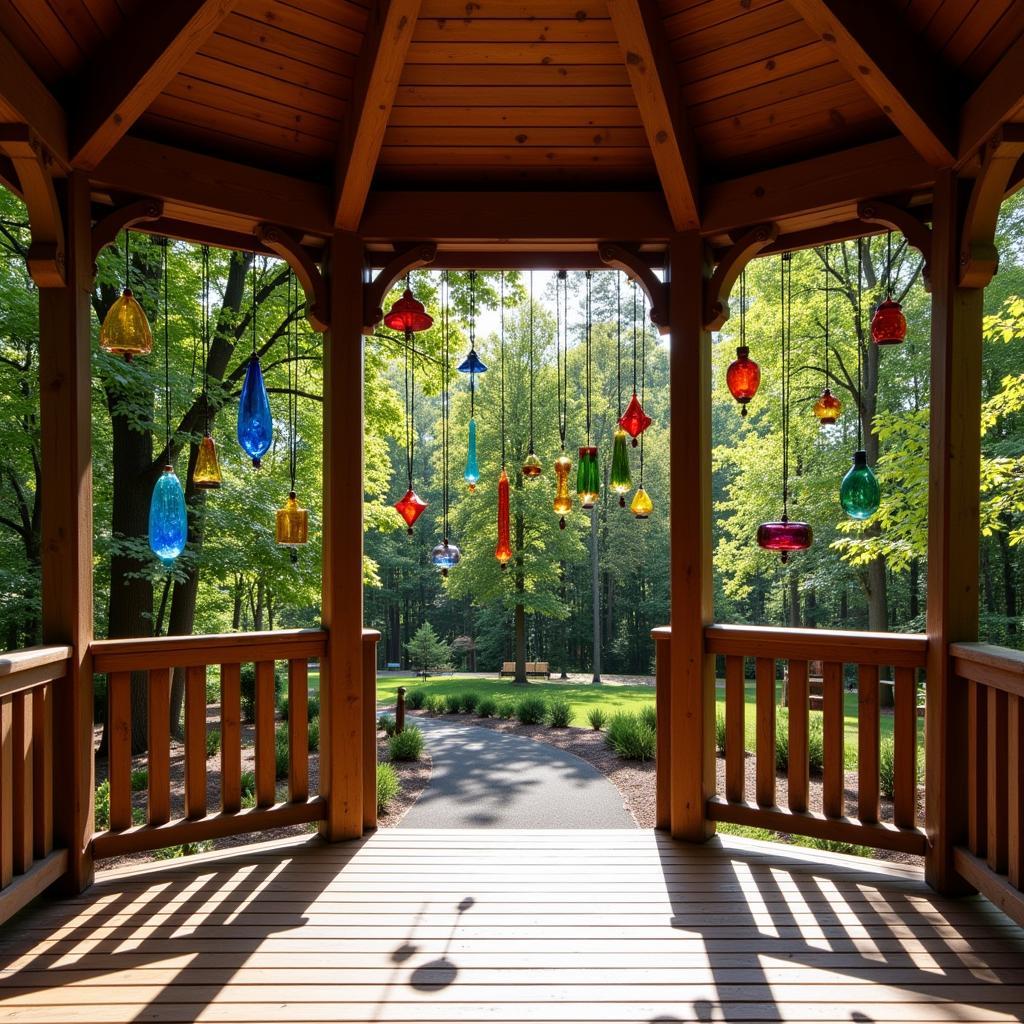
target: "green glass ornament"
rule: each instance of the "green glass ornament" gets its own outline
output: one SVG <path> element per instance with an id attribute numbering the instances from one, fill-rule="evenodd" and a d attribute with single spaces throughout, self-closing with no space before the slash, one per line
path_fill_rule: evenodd
<path id="1" fill-rule="evenodd" d="M 627 432 L 620 427 L 614 431 L 613 454 L 610 481 L 610 490 L 619 496 L 620 507 L 625 507 L 625 495 L 632 489 L 632 485 L 628 447 Z"/>
<path id="2" fill-rule="evenodd" d="M 867 463 L 865 450 L 858 450 L 854 454 L 852 467 L 843 479 L 840 489 L 840 502 L 847 515 L 854 519 L 863 520 L 870 518 L 878 508 L 880 503 L 880 488 L 876 477 Z"/>

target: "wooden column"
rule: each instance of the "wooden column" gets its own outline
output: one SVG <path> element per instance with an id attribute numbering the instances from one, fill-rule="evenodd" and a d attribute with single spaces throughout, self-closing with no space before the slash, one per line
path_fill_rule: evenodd
<path id="1" fill-rule="evenodd" d="M 66 233 L 66 287 L 40 289 L 40 407 L 42 474 L 42 630 L 44 643 L 68 643 L 73 649 L 68 677 L 53 684 L 54 776 L 58 791 L 54 801 L 54 843 L 69 850 L 65 890 L 79 892 L 92 882 L 93 870 L 90 844 L 93 828 L 92 672 L 89 651 L 93 629 L 91 425 L 90 386 L 90 299 L 92 277 L 90 201 L 87 176 L 74 172 L 67 178 L 63 211 Z"/>
<path id="2" fill-rule="evenodd" d="M 953 678 L 948 651 L 950 642 L 978 640 L 980 422 L 983 290 L 959 287 L 959 250 L 962 198 L 959 180 L 952 172 L 940 172 L 935 185 L 933 213 L 931 411 L 927 619 L 928 641 L 926 736 L 926 829 L 930 843 L 926 859 L 926 880 L 939 891 L 951 893 L 969 891 L 953 868 L 952 847 L 966 841 L 967 719 L 967 687 Z"/>
<path id="3" fill-rule="evenodd" d="M 320 788 L 327 801 L 326 818 L 320 832 L 330 842 L 362 836 L 364 824 L 364 717 L 362 620 L 363 616 L 363 351 L 362 321 L 363 247 L 359 238 L 348 232 L 335 232 L 330 246 L 329 279 L 331 325 L 324 338 L 324 419 L 322 616 L 328 635 L 326 657 L 321 667 L 321 763 Z"/>
<path id="4" fill-rule="evenodd" d="M 714 660 L 704 654 L 704 627 L 712 622 L 711 521 L 711 336 L 703 327 L 704 282 L 711 272 L 705 248 L 698 231 L 677 234 L 671 239 L 669 271 L 671 336 L 670 357 L 671 422 L 670 426 L 671 536 L 670 565 L 671 628 L 670 684 L 671 747 L 669 752 L 671 833 L 675 838 L 702 843 L 714 833 L 714 824 L 706 818 L 706 802 L 715 790 L 715 693 Z"/>

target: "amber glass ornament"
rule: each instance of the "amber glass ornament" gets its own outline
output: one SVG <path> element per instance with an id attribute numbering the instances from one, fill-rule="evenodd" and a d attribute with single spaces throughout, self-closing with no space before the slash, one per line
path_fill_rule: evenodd
<path id="1" fill-rule="evenodd" d="M 554 461 L 554 469 L 556 476 L 556 493 L 553 503 L 553 511 L 561 516 L 559 524 L 561 530 L 565 528 L 565 515 L 572 511 L 572 501 L 569 489 L 569 477 L 572 467 L 571 459 L 563 453 Z"/>
<path id="2" fill-rule="evenodd" d="M 384 316 L 383 321 L 388 328 L 404 333 L 408 337 L 415 333 L 429 329 L 433 323 L 432 317 L 426 313 L 425 308 L 422 303 L 415 299 L 411 291 L 407 288 L 404 292 L 402 297 L 393 304 L 390 311 Z"/>
<path id="3" fill-rule="evenodd" d="M 297 547 L 308 543 L 308 511 L 298 505 L 296 491 L 290 491 L 284 506 L 276 511 L 276 520 L 275 539 L 277 544 L 281 546 Z"/>
<path id="4" fill-rule="evenodd" d="M 636 519 L 647 519 L 653 511 L 653 503 L 648 493 L 641 485 L 637 490 L 630 505 L 630 510 Z"/>
<path id="5" fill-rule="evenodd" d="M 586 510 L 592 509 L 599 499 L 600 487 L 598 457 L 598 448 L 594 446 L 579 447 L 578 457 L 579 457 L 577 476 L 577 492 L 582 508 Z"/>
<path id="6" fill-rule="evenodd" d="M 741 404 L 741 412 L 743 416 L 747 416 L 747 405 L 757 392 L 760 382 L 760 369 L 757 363 L 749 358 L 749 347 L 740 345 L 737 349 L 737 358 L 728 366 L 726 379 L 728 388 L 735 400 Z"/>
<path id="7" fill-rule="evenodd" d="M 874 343 L 878 345 L 890 345 L 902 343 L 906 339 L 907 325 L 901 305 L 889 297 L 877 307 L 871 322 L 871 332 Z"/>
<path id="8" fill-rule="evenodd" d="M 502 469 L 499 477 L 498 488 L 498 538 L 495 553 L 496 558 L 504 569 L 512 557 L 512 550 L 510 540 L 510 496 L 509 481 L 506 471 Z"/>
<path id="9" fill-rule="evenodd" d="M 109 309 L 101 328 L 99 340 L 100 349 L 112 355 L 121 356 L 128 362 L 136 355 L 147 355 L 151 353 L 153 342 L 151 330 L 146 314 L 134 296 L 130 288 L 126 287 L 121 295 Z"/>
<path id="10" fill-rule="evenodd" d="M 639 436 L 651 425 L 652 419 L 645 413 L 635 391 L 626 409 L 619 421 L 619 425 L 625 432 L 631 436 L 633 447 L 637 446 Z"/>
<path id="11" fill-rule="evenodd" d="M 830 389 L 826 387 L 815 403 L 813 409 L 814 416 L 818 419 L 820 426 L 828 426 L 836 423 L 842 410 L 842 402 L 831 393 Z"/>
<path id="12" fill-rule="evenodd" d="M 609 485 L 612 492 L 618 495 L 620 507 L 625 507 L 625 496 L 632 488 L 632 483 L 626 431 L 620 427 L 614 432 L 612 465 Z"/>
<path id="13" fill-rule="evenodd" d="M 542 465 L 537 455 L 531 450 L 524 460 L 521 470 L 524 477 L 529 478 L 536 478 L 540 476 L 542 472 Z"/>
<path id="14" fill-rule="evenodd" d="M 779 521 L 762 523 L 757 530 L 757 543 L 762 549 L 779 552 L 783 563 L 787 562 L 790 551 L 805 550 L 811 546 L 813 539 L 813 532 L 811 526 L 804 522 L 792 522 L 785 516 Z"/>
<path id="15" fill-rule="evenodd" d="M 421 499 L 411 487 L 394 506 L 407 525 L 407 531 L 410 536 L 413 532 L 413 526 L 429 503 Z"/>
<path id="16" fill-rule="evenodd" d="M 222 478 L 215 443 L 212 437 L 207 432 L 201 441 L 193 474 L 193 482 L 196 487 L 204 489 L 212 489 L 219 488 L 222 483 Z"/>

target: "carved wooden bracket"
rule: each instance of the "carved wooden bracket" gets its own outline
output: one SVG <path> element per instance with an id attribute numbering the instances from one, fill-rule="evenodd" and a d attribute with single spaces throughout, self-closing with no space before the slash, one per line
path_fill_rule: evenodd
<path id="1" fill-rule="evenodd" d="M 757 225 L 743 233 L 721 257 L 710 279 L 706 282 L 704 300 L 704 329 L 710 331 L 720 330 L 730 316 L 728 301 L 733 286 L 747 264 L 764 248 L 774 242 L 778 235 L 778 226 L 773 223 Z"/>
<path id="2" fill-rule="evenodd" d="M 375 327 L 384 318 L 383 305 L 384 299 L 391 287 L 408 272 L 432 264 L 437 256 L 437 243 L 420 243 L 395 253 L 394 257 L 383 267 L 375 278 L 364 286 L 364 296 L 363 335 L 372 335 Z"/>
<path id="3" fill-rule="evenodd" d="M 925 223 L 908 210 L 880 200 L 867 200 L 859 203 L 857 209 L 858 219 L 870 224 L 880 224 L 902 233 L 910 245 L 919 251 L 923 257 L 922 278 L 926 292 L 931 290 L 931 275 L 932 231 Z"/>
<path id="4" fill-rule="evenodd" d="M 982 163 L 980 172 L 973 185 L 964 218 L 960 257 L 960 285 L 965 288 L 985 288 L 998 269 L 998 254 L 994 242 L 999 210 L 1018 161 L 1024 154 L 1024 124 L 1006 124 L 982 146 Z"/>
<path id="5" fill-rule="evenodd" d="M 295 234 L 287 228 L 262 222 L 255 227 L 254 232 L 258 240 L 269 249 L 288 263 L 303 289 L 306 299 L 306 316 L 313 329 L 322 332 L 329 329 L 330 322 L 329 295 L 326 282 L 320 269 Z"/>
<path id="6" fill-rule="evenodd" d="M 637 282 L 646 294 L 650 305 L 649 316 L 651 321 L 662 335 L 668 334 L 670 329 L 669 310 L 669 291 L 666 283 L 658 279 L 651 268 L 636 251 L 620 243 L 604 242 L 599 244 L 598 251 L 599 258 L 605 265 L 624 272 L 628 278 Z"/>
<path id="7" fill-rule="evenodd" d="M 52 170 L 54 165 L 52 156 L 35 133 L 25 124 L 2 124 L 0 128 L 0 151 L 9 158 L 20 182 L 22 197 L 27 207 L 32 238 L 27 259 L 28 269 L 33 280 L 39 288 L 56 288 L 65 286 L 65 236 L 61 208 L 56 192 Z"/>
<path id="8" fill-rule="evenodd" d="M 101 251 L 113 243 L 120 232 L 138 223 L 156 220 L 163 216 L 164 204 L 160 199 L 141 198 L 114 208 L 94 224 L 92 231 L 92 260 L 94 276 L 97 271 L 97 260 Z"/>

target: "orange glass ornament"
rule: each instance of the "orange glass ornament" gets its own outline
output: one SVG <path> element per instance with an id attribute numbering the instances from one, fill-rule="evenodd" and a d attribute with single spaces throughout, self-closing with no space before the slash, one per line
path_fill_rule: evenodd
<path id="1" fill-rule="evenodd" d="M 871 322 L 871 332 L 874 343 L 878 345 L 887 345 L 900 344 L 905 340 L 907 329 L 907 323 L 900 304 L 889 297 L 877 307 Z"/>
<path id="2" fill-rule="evenodd" d="M 572 501 L 569 489 L 569 478 L 572 467 L 571 459 L 563 453 L 554 461 L 554 469 L 556 476 L 556 493 L 553 503 L 553 511 L 561 516 L 559 524 L 561 529 L 565 529 L 565 515 L 572 511 Z"/>
<path id="3" fill-rule="evenodd" d="M 527 455 L 521 468 L 523 476 L 527 478 L 536 478 L 540 476 L 542 472 L 542 465 L 537 455 L 531 450 Z"/>
<path id="4" fill-rule="evenodd" d="M 200 444 L 193 475 L 193 483 L 197 488 L 208 489 L 215 489 L 220 487 L 222 483 L 222 478 L 214 440 L 209 434 L 205 434 Z"/>
<path id="5" fill-rule="evenodd" d="M 308 511 L 298 505 L 295 491 L 290 491 L 284 507 L 276 511 L 275 541 L 278 545 L 293 547 L 305 545 L 308 541 Z"/>
<path id="6" fill-rule="evenodd" d="M 813 414 L 818 420 L 821 427 L 836 424 L 842 409 L 842 404 L 826 386 L 813 408 Z"/>
<path id="7" fill-rule="evenodd" d="M 512 550 L 510 540 L 510 499 L 509 480 L 506 471 L 502 468 L 498 483 L 498 539 L 495 551 L 495 556 L 504 570 L 512 557 Z"/>
<path id="8" fill-rule="evenodd" d="M 414 524 L 429 504 L 418 496 L 413 489 L 409 489 L 399 501 L 395 503 L 394 507 L 407 525 L 407 532 L 412 536 Z"/>
<path id="9" fill-rule="evenodd" d="M 742 408 L 741 412 L 743 416 L 747 416 L 747 404 L 756 395 L 760 382 L 760 370 L 758 364 L 749 358 L 749 347 L 740 345 L 737 349 L 737 359 L 731 363 L 727 370 L 726 381 L 729 389 L 735 400 L 741 404 Z"/>

